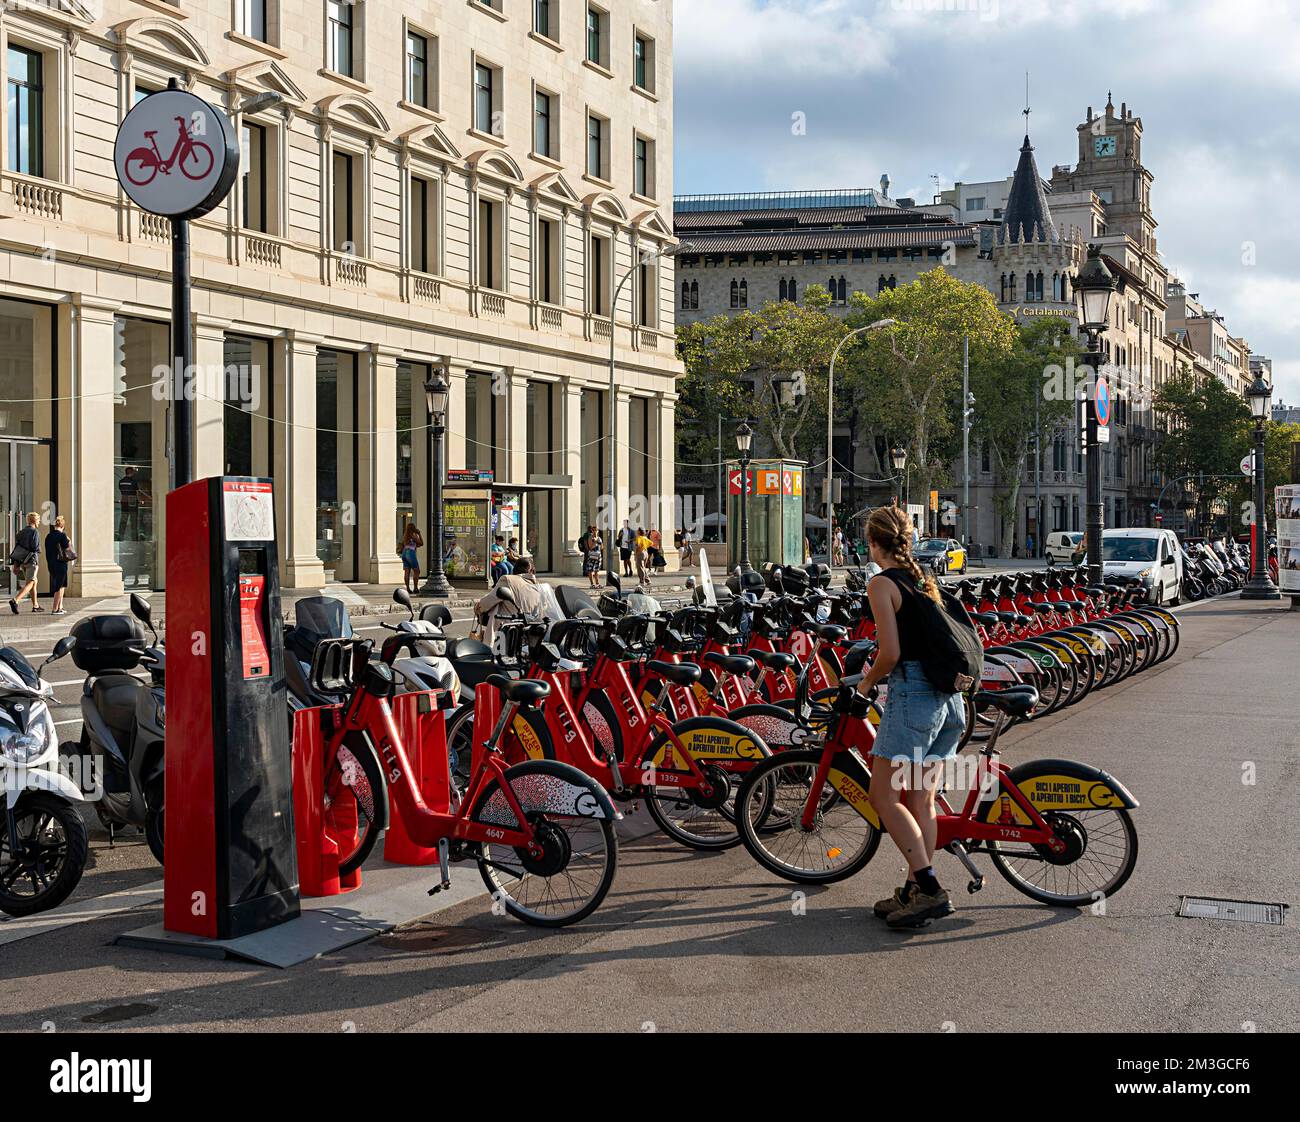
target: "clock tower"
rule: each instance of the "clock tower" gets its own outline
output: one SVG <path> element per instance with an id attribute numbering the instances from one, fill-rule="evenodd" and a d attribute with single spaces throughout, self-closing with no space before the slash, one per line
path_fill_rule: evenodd
<path id="1" fill-rule="evenodd" d="M 1107 233 L 1126 233 L 1147 253 L 1154 254 L 1156 223 L 1151 211 L 1150 190 L 1153 177 L 1141 162 L 1142 121 L 1123 102 L 1117 114 L 1109 95 L 1106 106 L 1097 116 L 1089 106 L 1086 120 L 1078 126 L 1078 162 L 1074 168 L 1054 168 L 1051 182 L 1053 194 L 1089 190 L 1095 191 L 1105 205 Z"/>

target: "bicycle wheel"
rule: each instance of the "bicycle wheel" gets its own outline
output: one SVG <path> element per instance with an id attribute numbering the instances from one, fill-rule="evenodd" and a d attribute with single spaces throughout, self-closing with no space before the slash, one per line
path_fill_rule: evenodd
<path id="1" fill-rule="evenodd" d="M 1129 811 L 1112 796 L 1096 801 L 1117 803 L 1112 806 L 1040 810 L 1041 815 L 1065 844 L 1064 853 L 1052 853 L 1047 847 L 1028 844 L 990 841 L 987 846 L 994 866 L 1015 889 L 1037 901 L 1056 906 L 1083 906 L 1114 895 L 1125 883 L 1136 865 L 1138 849 L 1137 834 Z M 1038 776 L 1060 776 L 1061 760 L 1023 764 L 1002 781 L 1021 786 Z M 1025 825 L 1028 817 L 1014 806 L 1015 817 Z"/>
<path id="2" fill-rule="evenodd" d="M 773 874 L 797 883 L 826 884 L 845 879 L 860 871 L 874 856 L 882 832 L 854 804 L 865 808 L 866 788 L 852 779 L 857 797 L 851 802 L 827 784 L 810 830 L 803 827 L 801 818 L 823 753 L 812 750 L 784 751 L 760 763 L 746 775 L 736 796 L 736 808 L 741 841 L 758 863 Z M 767 824 L 774 815 L 789 823 L 787 829 L 773 830 Z"/>
<path id="3" fill-rule="evenodd" d="M 534 926 L 559 927 L 577 922 L 591 914 L 604 899 L 612 883 L 617 865 L 618 843 L 614 825 L 616 813 L 602 785 L 574 768 L 554 760 L 528 761 L 508 769 L 504 779 L 531 824 L 543 853 L 531 856 L 526 849 L 480 843 L 477 860 L 480 875 L 494 899 L 501 902 L 510 915 Z M 486 785 L 470 816 L 473 822 L 516 829 L 519 823 L 496 778 Z"/>
<path id="4" fill-rule="evenodd" d="M 344 875 L 357 870 L 370 855 L 387 820 L 387 788 L 378 760 L 367 743 L 349 737 L 337 754 L 334 764 L 324 783 L 324 822 L 327 833 L 339 847 L 339 874 Z"/>
<path id="5" fill-rule="evenodd" d="M 187 178 L 197 180 L 202 179 L 211 171 L 214 161 L 212 150 L 205 142 L 197 141 L 192 143 L 180 160 L 180 169 Z"/>
<path id="6" fill-rule="evenodd" d="M 462 792 L 466 791 L 471 773 L 474 724 L 474 701 L 462 703 L 446 723 L 446 736 L 449 765 L 452 778 Z"/>

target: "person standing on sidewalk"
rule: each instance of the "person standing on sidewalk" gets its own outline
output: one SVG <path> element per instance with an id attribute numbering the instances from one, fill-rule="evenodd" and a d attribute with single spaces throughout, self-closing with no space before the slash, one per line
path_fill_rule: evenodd
<path id="1" fill-rule="evenodd" d="M 52 615 L 62 615 L 67 613 L 63 607 L 63 601 L 68 581 L 70 563 L 76 560 L 76 556 L 66 531 L 66 519 L 60 514 L 55 520 L 52 528 L 45 538 L 44 547 L 50 574 L 50 585 L 53 598 Z"/>
<path id="2" fill-rule="evenodd" d="M 954 911 L 949 897 L 936 878 L 932 864 L 937 838 L 935 799 L 944 761 L 956 753 L 966 724 L 962 694 L 940 692 L 928 681 L 921 662 L 925 649 L 921 599 L 941 600 L 934 575 L 924 573 L 912 555 L 910 519 L 896 506 L 875 509 L 867 522 L 867 537 L 871 559 L 883 570 L 868 582 L 868 596 L 876 626 L 877 655 L 856 689 L 865 694 L 888 675 L 888 693 L 873 748 L 873 777 L 868 798 L 908 865 L 908 881 L 891 896 L 874 904 L 874 913 L 893 927 L 915 927 Z"/>
<path id="3" fill-rule="evenodd" d="M 14 548 L 9 557 L 12 572 L 23 584 L 17 595 L 9 600 L 10 609 L 14 615 L 19 613 L 19 602 L 30 594 L 34 612 L 39 613 L 45 611 L 39 604 L 37 590 L 41 541 L 38 529 L 39 516 L 34 512 L 27 514 L 25 528 L 16 536 Z"/>
<path id="4" fill-rule="evenodd" d="M 623 576 L 632 576 L 632 554 L 635 544 L 636 535 L 631 526 L 630 521 L 625 520 L 623 526 L 619 531 L 616 539 L 623 567 Z"/>

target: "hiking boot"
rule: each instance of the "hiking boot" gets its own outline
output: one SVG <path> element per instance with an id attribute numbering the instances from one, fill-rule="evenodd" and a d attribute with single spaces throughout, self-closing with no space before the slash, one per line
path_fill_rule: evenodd
<path id="1" fill-rule="evenodd" d="M 955 911 L 947 891 L 941 888 L 933 895 L 926 894 L 918 888 L 913 890 L 906 902 L 887 916 L 886 922 L 891 928 L 900 927 L 919 927 L 927 924 L 930 920 L 950 915 Z"/>
<path id="2" fill-rule="evenodd" d="M 907 902 L 914 886 L 909 882 L 903 886 L 896 888 L 891 896 L 877 901 L 873 907 L 873 912 L 876 917 L 884 919 L 904 906 Z"/>

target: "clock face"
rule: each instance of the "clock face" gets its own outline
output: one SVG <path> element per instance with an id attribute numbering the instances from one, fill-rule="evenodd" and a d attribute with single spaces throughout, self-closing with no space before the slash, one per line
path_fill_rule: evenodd
<path id="1" fill-rule="evenodd" d="M 1102 136 L 1094 138 L 1094 147 L 1095 155 L 1099 157 L 1114 156 L 1116 152 L 1116 137 L 1112 136 Z"/>

